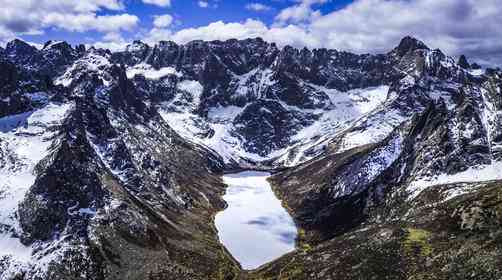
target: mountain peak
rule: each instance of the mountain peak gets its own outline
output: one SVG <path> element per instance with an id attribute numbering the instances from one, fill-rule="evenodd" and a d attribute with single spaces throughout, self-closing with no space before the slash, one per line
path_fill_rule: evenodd
<path id="1" fill-rule="evenodd" d="M 394 50 L 399 56 L 403 56 L 407 53 L 418 49 L 424 49 L 429 50 L 429 48 L 426 44 L 419 40 L 415 38 L 410 36 L 406 36 L 401 40 L 399 44 Z"/>
<path id="2" fill-rule="evenodd" d="M 163 47 L 170 46 L 168 47 L 177 46 L 179 45 L 173 41 L 168 41 L 162 40 L 157 43 L 157 46 Z"/>
<path id="3" fill-rule="evenodd" d="M 471 68 L 471 66 L 468 61 L 465 55 L 461 55 L 458 60 L 457 64 L 461 67 L 465 69 L 467 69 Z"/>
<path id="4" fill-rule="evenodd" d="M 7 43 L 6 48 L 7 51 L 10 51 L 16 49 L 26 49 L 37 50 L 36 47 L 33 46 L 22 40 L 16 38 L 16 39 L 13 40 Z"/>
<path id="5" fill-rule="evenodd" d="M 147 44 L 140 40 L 134 40 L 133 43 L 126 46 L 126 51 L 129 52 L 143 51 L 149 48 L 148 44 Z"/>
<path id="6" fill-rule="evenodd" d="M 71 46 L 65 41 L 54 41 L 50 40 L 46 42 L 43 47 L 44 50 L 54 48 L 59 48 L 66 49 L 70 48 L 71 50 Z"/>

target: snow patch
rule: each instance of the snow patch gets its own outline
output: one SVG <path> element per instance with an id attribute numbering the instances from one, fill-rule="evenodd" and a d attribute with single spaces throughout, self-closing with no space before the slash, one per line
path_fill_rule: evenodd
<path id="1" fill-rule="evenodd" d="M 240 75 L 234 75 L 234 78 L 232 82 L 236 87 L 235 91 L 236 95 L 241 96 L 246 96 L 250 95 L 255 98 L 262 98 L 261 94 L 265 89 L 267 87 L 273 86 L 276 82 L 272 80 L 274 72 L 270 69 L 265 69 L 263 70 L 256 68 L 247 73 Z"/>
<path id="2" fill-rule="evenodd" d="M 106 70 L 111 64 L 108 58 L 98 54 L 94 52 L 89 52 L 82 58 L 78 60 L 70 67 L 66 70 L 64 74 L 58 77 L 54 81 L 54 85 L 62 85 L 66 87 L 70 86 L 74 79 L 76 73 L 87 71 L 97 72 L 100 78 L 105 86 L 109 86 L 110 82 L 112 79 L 110 75 Z"/>
<path id="3" fill-rule="evenodd" d="M 21 230 L 16 216 L 16 212 L 19 204 L 24 198 L 26 193 L 35 182 L 36 176 L 34 169 L 38 162 L 48 155 L 54 132 L 49 128 L 60 123 L 72 106 L 72 104 L 60 104 L 50 103 L 41 108 L 30 112 L 0 118 L 0 153 L 2 157 L 0 161 L 0 203 L 0 225 L 8 230 L 0 234 L 0 256 L 10 255 L 14 261 L 24 262 L 31 253 L 31 248 L 23 246 L 17 238 L 12 237 L 12 233 L 16 233 L 16 237 L 20 235 Z"/>
<path id="4" fill-rule="evenodd" d="M 208 119 L 212 122 L 217 123 L 226 122 L 230 122 L 234 120 L 243 110 L 243 108 L 235 106 L 229 106 L 225 107 L 219 106 L 217 107 L 213 107 L 209 109 L 208 115 Z"/>
<path id="5" fill-rule="evenodd" d="M 147 79 L 154 80 L 158 80 L 167 76 L 173 75 L 181 78 L 181 74 L 176 71 L 173 67 L 165 67 L 158 69 L 154 69 L 150 64 L 141 63 L 127 69 L 126 71 L 126 75 L 128 79 L 132 79 L 136 75 L 142 75 Z"/>
<path id="6" fill-rule="evenodd" d="M 372 152 L 366 160 L 359 167 L 355 167 L 358 172 L 356 178 L 346 177 L 341 178 L 333 187 L 335 191 L 333 196 L 338 197 L 356 194 L 362 191 L 361 185 L 363 185 L 373 181 L 392 165 L 397 160 L 401 154 L 403 137 L 401 135 L 397 135 L 385 146 L 379 148 Z"/>
<path id="7" fill-rule="evenodd" d="M 0 234 L 0 257 L 8 256 L 18 261 L 25 262 L 30 261 L 32 254 L 32 248 L 22 244 L 18 238 L 14 238 L 7 234 Z"/>
<path id="8" fill-rule="evenodd" d="M 201 97 L 204 89 L 202 85 L 197 81 L 189 80 L 185 80 L 180 82 L 177 84 L 177 89 L 183 91 L 190 93 L 192 98 L 192 103 L 196 106 L 200 103 Z"/>
<path id="9" fill-rule="evenodd" d="M 485 74 L 486 70 L 482 69 L 472 69 L 474 70 L 469 70 L 469 73 L 474 76 L 480 76 Z"/>
<path id="10" fill-rule="evenodd" d="M 360 121 L 361 127 L 344 135 L 341 146 L 340 146 L 338 151 L 341 152 L 349 150 L 356 147 L 380 142 L 388 136 L 398 125 L 407 120 L 407 117 L 401 115 L 399 111 L 395 110 L 385 111 L 387 110 L 382 110 Z"/>
<path id="11" fill-rule="evenodd" d="M 471 167 L 465 171 L 454 174 L 442 174 L 427 178 L 419 178 L 409 183 L 407 189 L 411 195 L 410 198 L 413 199 L 424 190 L 431 186 L 462 183 L 472 183 L 489 181 L 494 180 L 502 180 L 502 162 L 495 161 L 488 165 L 482 165 Z M 454 193 L 450 198 L 454 196 Z"/>
<path id="12" fill-rule="evenodd" d="M 51 41 L 51 43 L 50 43 L 42 49 L 49 49 L 59 44 L 64 43 L 63 41 Z"/>

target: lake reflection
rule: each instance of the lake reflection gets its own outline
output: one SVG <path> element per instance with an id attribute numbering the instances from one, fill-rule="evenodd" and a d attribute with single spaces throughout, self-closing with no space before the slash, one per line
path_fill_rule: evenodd
<path id="1" fill-rule="evenodd" d="M 295 240 L 297 232 L 292 219 L 276 197 L 266 179 L 271 175 L 265 172 L 247 171 L 223 176 L 225 183 L 229 185 L 227 192 L 223 198 L 228 204 L 228 208 L 216 215 L 215 223 L 218 230 L 220 240 L 230 252 L 241 264 L 244 269 L 252 269 L 271 261 L 295 249 Z"/>

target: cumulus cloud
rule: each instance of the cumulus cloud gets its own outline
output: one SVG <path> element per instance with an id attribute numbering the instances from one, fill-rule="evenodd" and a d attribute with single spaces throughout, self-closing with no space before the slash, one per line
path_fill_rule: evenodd
<path id="1" fill-rule="evenodd" d="M 42 24 L 46 26 L 56 26 L 64 30 L 82 32 L 90 30 L 95 30 L 101 32 L 108 32 L 120 30 L 130 30 L 137 26 L 139 20 L 137 16 L 126 14 L 115 15 L 97 16 L 94 14 L 80 14 L 74 15 L 54 13 L 48 13 L 42 20 Z"/>
<path id="2" fill-rule="evenodd" d="M 95 42 L 92 44 L 88 44 L 87 47 L 93 46 L 97 48 L 109 49 L 110 50 L 115 51 L 124 50 L 128 43 L 122 36 L 120 33 L 116 32 L 110 32 L 112 33 L 108 33 L 103 36 L 101 41 Z"/>
<path id="3" fill-rule="evenodd" d="M 170 7 L 171 5 L 171 0 L 141 0 L 144 2 L 142 3 L 154 5 L 162 7 Z"/>
<path id="4" fill-rule="evenodd" d="M 272 7 L 259 3 L 250 3 L 245 6 L 246 9 L 254 11 L 259 12 L 269 11 L 272 10 Z"/>
<path id="5" fill-rule="evenodd" d="M 154 27 L 159 28 L 165 28 L 171 25 L 173 21 L 173 17 L 171 15 L 167 14 L 163 15 L 154 16 L 154 19 L 153 23 Z"/>
<path id="6" fill-rule="evenodd" d="M 317 17 L 321 15 L 320 11 L 313 10 L 312 6 L 316 4 L 323 4 L 328 2 L 328 0 L 298 0 L 299 4 L 284 9 L 274 18 L 280 23 L 290 22 L 297 23 L 305 21 L 312 20 Z"/>
<path id="7" fill-rule="evenodd" d="M 209 5 L 210 4 L 206 1 L 198 1 L 198 3 L 199 7 L 203 8 L 207 8 Z"/>
<path id="8" fill-rule="evenodd" d="M 215 22 L 208 25 L 196 28 L 189 28 L 181 30 L 172 35 L 171 39 L 181 43 L 185 43 L 196 39 L 207 40 L 224 40 L 232 38 L 240 39 L 256 37 L 263 35 L 267 31 L 267 26 L 260 21 L 248 19 L 245 23 L 225 23 L 222 21 Z"/>
<path id="9" fill-rule="evenodd" d="M 142 40 L 147 43 L 153 45 L 160 41 L 164 41 L 173 40 L 172 37 L 173 33 L 170 29 L 166 28 L 159 28 L 153 27 L 147 34 L 143 35 L 143 36 Z"/>
<path id="10" fill-rule="evenodd" d="M 148 33 L 143 36 L 142 40 L 149 44 L 153 45 L 160 41 L 166 41 L 173 40 L 172 37 L 173 32 L 171 30 L 164 28 L 152 28 Z"/>
<path id="11" fill-rule="evenodd" d="M 204 0 L 197 1 L 197 3 L 200 8 L 211 8 L 215 9 L 218 8 L 219 5 L 217 4 L 222 0 L 215 0 L 209 1 L 205 0 Z"/>
<path id="12" fill-rule="evenodd" d="M 34 1 L 26 0 L 20 1 L 0 0 L 0 28 L 16 34 L 35 34 L 43 32 L 43 28 L 54 27 L 70 31 L 76 31 L 81 32 L 91 30 L 103 32 L 122 30 L 129 30 L 136 26 L 139 20 L 136 16 L 125 13 L 121 14 L 107 15 L 97 15 L 97 12 L 105 9 L 119 11 L 125 8 L 120 0 L 82 0 L 78 1 L 66 0 L 44 0 Z"/>

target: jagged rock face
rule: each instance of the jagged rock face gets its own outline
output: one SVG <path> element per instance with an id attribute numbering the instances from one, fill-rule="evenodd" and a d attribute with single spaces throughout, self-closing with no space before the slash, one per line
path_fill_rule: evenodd
<path id="1" fill-rule="evenodd" d="M 5 54 L 13 63 L 20 67 L 27 68 L 28 71 L 33 72 L 37 72 L 37 75 L 42 76 L 47 76 L 51 78 L 59 72 L 63 70 L 75 61 L 78 56 L 78 52 L 65 42 L 48 42 L 41 51 L 32 46 L 20 40 L 15 40 L 8 43 L 6 47 Z"/>
<path id="2" fill-rule="evenodd" d="M 40 50 L 22 41 L 16 39 L 8 43 L 5 50 L 1 52 L 0 57 L 1 70 L 0 77 L 0 116 L 4 116 L 10 114 L 21 113 L 38 107 L 47 100 L 54 100 L 61 99 L 67 90 L 55 87 L 53 83 L 53 79 L 64 71 L 77 59 L 80 54 L 65 42 L 47 43 L 44 49 Z"/>
<path id="3" fill-rule="evenodd" d="M 396 49 L 392 50 L 397 56 L 402 57 L 407 54 L 413 52 L 417 50 L 429 50 L 429 48 L 422 42 L 412 37 L 408 36 L 402 39 Z"/>
<path id="4" fill-rule="evenodd" d="M 96 158 L 90 157 L 91 148 L 80 135 L 69 144 L 66 139 L 60 145 L 56 154 L 52 154 L 53 159 L 47 159 L 46 168 L 38 167 L 44 171 L 38 177 L 20 206 L 18 211 L 21 226 L 25 235 L 23 239 L 29 243 L 38 240 L 46 241 L 54 238 L 59 239 L 58 235 L 63 232 L 77 236 L 87 236 L 86 227 L 89 219 L 82 218 L 92 213 L 79 212 L 79 209 L 98 209 L 103 207 L 107 195 L 99 179 L 99 170 L 104 167 L 98 165 Z M 74 214 L 77 218 L 71 218 Z"/>
<path id="5" fill-rule="evenodd" d="M 211 143 L 222 143 L 226 150 L 224 160 L 229 165 L 253 163 L 276 166 L 297 164 L 284 159 L 293 158 L 302 161 L 312 158 L 315 153 L 308 156 L 291 151 L 288 147 L 297 142 L 299 133 L 338 106 L 332 102 L 338 92 L 371 87 L 388 86 L 405 76 L 397 67 L 404 55 L 414 56 L 414 51 L 426 51 L 428 47 L 418 42 L 405 42 L 389 54 L 381 55 L 358 55 L 326 49 L 312 50 L 287 47 L 281 49 L 260 39 L 205 42 L 195 41 L 182 46 L 171 42 L 162 42 L 152 47 L 137 41 L 127 47 L 125 51 L 112 54 L 110 61 L 126 65 L 131 78 L 136 74 L 144 73 L 148 81 L 139 77 L 134 79 L 135 86 L 147 94 L 161 90 L 165 94 L 155 93 L 155 101 L 162 107 L 177 101 L 176 93 L 170 94 L 186 81 L 199 83 L 200 90 L 192 88 L 187 91 L 192 95 L 184 120 L 175 122 L 180 118 L 181 108 L 166 110 L 164 115 L 169 124 L 178 132 L 190 137 L 194 141 L 211 147 Z M 312 132 L 301 145 L 304 151 L 322 135 Z M 273 106 L 275 111 L 274 121 L 267 123 L 267 107 Z M 222 107 L 232 111 L 232 115 L 216 116 L 212 114 Z M 263 109 L 251 114 L 250 109 Z M 334 133 L 342 128 L 338 127 L 329 132 Z M 254 137 L 260 133 L 265 137 Z M 316 110 L 315 114 L 308 110 Z M 353 120 L 360 116 L 354 115 Z"/>
<path id="6" fill-rule="evenodd" d="M 0 117 L 12 114 L 23 112 L 27 110 L 30 106 L 29 100 L 23 96 L 21 96 L 16 92 L 18 87 L 18 75 L 16 66 L 4 58 L 0 54 Z"/>
<path id="7" fill-rule="evenodd" d="M 13 92 L 17 87 L 17 71 L 15 65 L 6 60 L 2 57 L 1 64 L 1 71 L 2 69 L 0 83 L 2 90 L 1 92 L 5 94 L 8 93 Z"/>
<path id="8" fill-rule="evenodd" d="M 27 64 L 37 52 L 36 48 L 23 41 L 17 39 L 8 43 L 4 52 L 4 54 L 14 61 L 17 64 Z"/>
<path id="9" fill-rule="evenodd" d="M 457 64 L 461 67 L 465 69 L 470 69 L 471 67 L 471 66 L 468 61 L 465 55 L 461 55 L 458 60 Z"/>
<path id="10" fill-rule="evenodd" d="M 248 151 L 259 155 L 265 157 L 275 150 L 288 146 L 289 142 L 288 139 L 292 137 L 298 131 L 311 123 L 312 119 L 302 114 L 294 114 L 297 112 L 290 112 L 286 110 L 276 101 L 258 101 L 247 106 L 241 114 L 233 121 L 238 125 L 236 132 L 249 140 L 244 144 L 244 148 Z"/>

